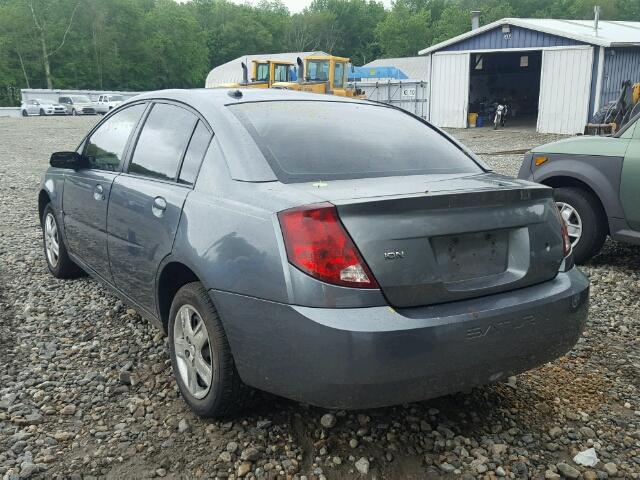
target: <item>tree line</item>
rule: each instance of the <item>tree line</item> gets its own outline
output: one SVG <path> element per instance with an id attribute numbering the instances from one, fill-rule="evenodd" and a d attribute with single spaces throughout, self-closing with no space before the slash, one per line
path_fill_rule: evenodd
<path id="1" fill-rule="evenodd" d="M 595 3 L 602 7 L 601 18 L 615 20 L 640 20 L 640 0 L 395 0 L 388 10 L 378 0 L 314 0 L 303 12 L 292 14 L 280 0 L 263 0 L 257 5 L 232 3 L 228 0 L 195 0 L 179 3 L 173 0 L 0 0 L 0 105 L 15 104 L 19 99 L 19 88 L 66 88 L 132 90 L 148 90 L 175 87 L 202 87 L 209 69 L 245 54 L 319 50 L 351 58 L 354 64 L 361 65 L 376 58 L 416 55 L 418 50 L 469 30 L 471 10 L 481 10 L 481 25 L 504 17 L 525 17 L 591 19 Z"/>

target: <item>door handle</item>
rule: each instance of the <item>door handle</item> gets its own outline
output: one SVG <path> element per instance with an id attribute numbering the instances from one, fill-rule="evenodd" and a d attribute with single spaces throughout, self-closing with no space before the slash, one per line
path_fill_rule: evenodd
<path id="1" fill-rule="evenodd" d="M 99 184 L 95 186 L 93 194 L 95 200 L 98 201 L 104 200 L 104 191 L 102 185 Z"/>
<path id="2" fill-rule="evenodd" d="M 162 197 L 156 197 L 153 202 L 152 208 L 152 212 L 155 216 L 160 217 L 162 216 L 167 207 L 167 205 L 166 200 Z"/>

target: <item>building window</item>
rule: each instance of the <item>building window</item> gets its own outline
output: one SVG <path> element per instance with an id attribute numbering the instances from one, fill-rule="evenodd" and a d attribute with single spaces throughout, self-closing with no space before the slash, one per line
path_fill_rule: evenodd
<path id="1" fill-rule="evenodd" d="M 479 54 L 478 53 L 475 57 L 475 64 L 474 69 L 477 70 L 482 70 L 483 68 L 483 56 Z"/>

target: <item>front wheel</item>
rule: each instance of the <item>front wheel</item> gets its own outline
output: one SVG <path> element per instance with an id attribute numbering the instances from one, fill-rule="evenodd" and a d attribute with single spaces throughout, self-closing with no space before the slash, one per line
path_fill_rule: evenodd
<path id="1" fill-rule="evenodd" d="M 60 229 L 58 227 L 58 222 L 53 209 L 49 203 L 44 209 L 42 221 L 44 252 L 48 268 L 55 278 L 76 278 L 82 276 L 83 272 L 69 257 L 62 236 Z"/>
<path id="2" fill-rule="evenodd" d="M 567 226 L 568 233 L 570 238 L 576 263 L 582 264 L 597 254 L 601 249 L 606 239 L 607 234 L 606 217 L 598 200 L 592 193 L 584 189 L 576 187 L 561 187 L 554 190 L 554 197 L 559 211 Z"/>
<path id="3" fill-rule="evenodd" d="M 74 116 L 78 115 L 77 114 L 77 111 L 74 109 L 72 109 L 71 115 Z"/>
<path id="4" fill-rule="evenodd" d="M 45 111 L 42 109 L 40 109 L 39 114 L 41 116 L 45 116 Z"/>
<path id="5" fill-rule="evenodd" d="M 26 110 L 22 110 L 22 115 L 23 117 L 27 117 L 28 115 L 27 111 Z"/>
<path id="6" fill-rule="evenodd" d="M 196 414 L 207 417 L 226 417 L 240 410 L 252 398 L 252 391 L 242 383 L 236 369 L 229 345 L 219 315 L 203 285 L 197 281 L 182 287 L 174 297 L 170 312 L 168 329 L 171 363 L 178 386 L 185 401 Z"/>

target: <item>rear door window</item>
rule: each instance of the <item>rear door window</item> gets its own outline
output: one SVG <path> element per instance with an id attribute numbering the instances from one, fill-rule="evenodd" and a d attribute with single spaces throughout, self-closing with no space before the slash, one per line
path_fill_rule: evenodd
<path id="1" fill-rule="evenodd" d="M 179 167 L 197 120 L 196 116 L 184 108 L 174 105 L 159 103 L 154 105 L 146 120 L 138 139 L 128 172 L 163 180 L 175 180 Z"/>
<path id="2" fill-rule="evenodd" d="M 146 106 L 145 104 L 137 104 L 122 110 L 110 117 L 93 132 L 87 141 L 84 153 L 89 163 L 91 169 L 110 171 L 118 171 L 121 163 L 126 145 L 133 130 L 140 118 Z"/>
<path id="3" fill-rule="evenodd" d="M 202 121 L 199 121 L 194 131 L 185 154 L 179 176 L 179 182 L 184 184 L 191 185 L 195 183 L 201 163 L 210 143 L 212 135 Z"/>
<path id="4" fill-rule="evenodd" d="M 271 101 L 234 104 L 228 106 L 249 132 L 279 180 L 285 183 L 408 175 L 468 173 L 482 173 L 482 169 L 473 159 L 438 131 L 405 112 L 390 107 L 364 103 L 325 101 Z"/>

